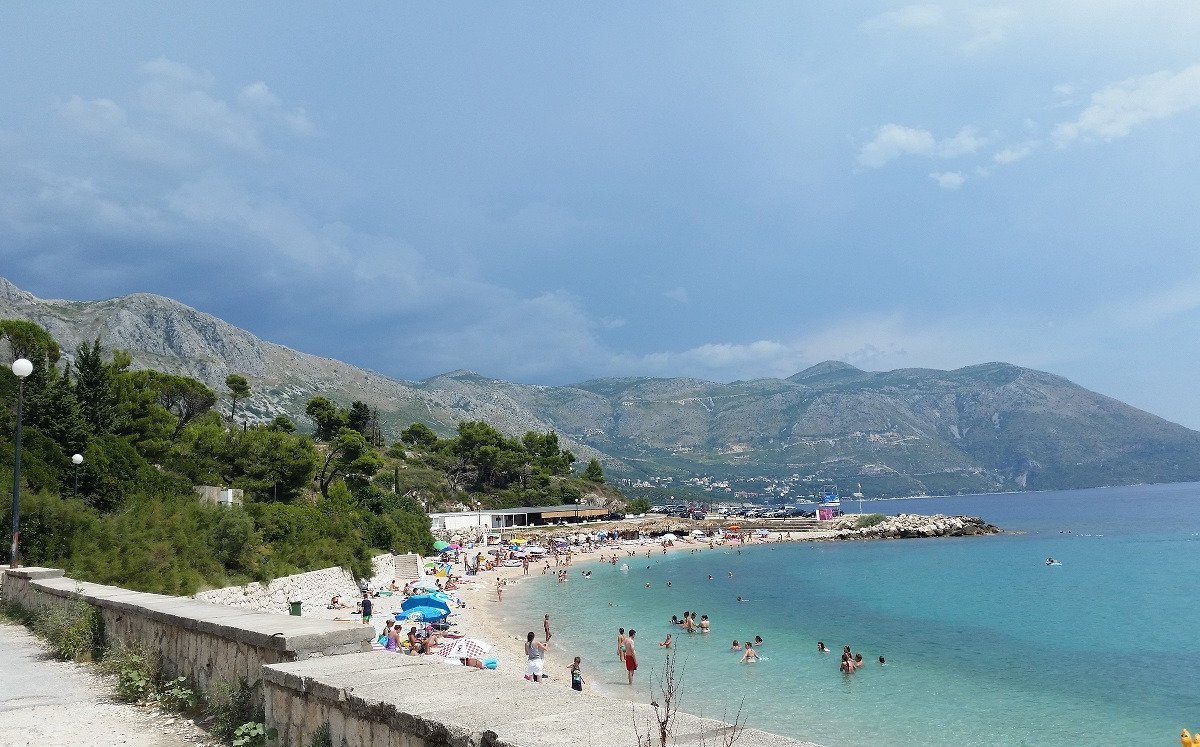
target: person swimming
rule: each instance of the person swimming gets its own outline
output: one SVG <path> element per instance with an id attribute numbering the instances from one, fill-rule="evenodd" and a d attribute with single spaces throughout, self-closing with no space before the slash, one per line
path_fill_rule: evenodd
<path id="1" fill-rule="evenodd" d="M 817 648 L 817 652 L 822 653 L 828 653 L 829 650 L 822 641 L 818 641 Z"/>
<path id="2" fill-rule="evenodd" d="M 742 656 L 739 662 L 746 663 L 752 663 L 758 661 L 759 657 L 757 653 L 749 642 L 747 642 Z"/>
<path id="3" fill-rule="evenodd" d="M 732 641 L 731 651 L 741 651 L 742 649 L 739 640 L 736 639 Z"/>

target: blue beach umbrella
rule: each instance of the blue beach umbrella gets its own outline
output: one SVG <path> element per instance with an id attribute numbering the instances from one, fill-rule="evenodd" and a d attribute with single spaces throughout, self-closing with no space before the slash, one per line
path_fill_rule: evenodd
<path id="1" fill-rule="evenodd" d="M 396 614 L 396 619 L 401 620 L 424 621 L 433 621 L 440 620 L 449 615 L 448 611 L 438 608 L 421 605 L 402 610 Z"/>
<path id="2" fill-rule="evenodd" d="M 448 614 L 450 610 L 448 602 L 431 594 L 424 594 L 410 597 L 404 600 L 401 604 L 401 610 L 406 611 L 410 609 L 423 606 L 441 609 Z"/>

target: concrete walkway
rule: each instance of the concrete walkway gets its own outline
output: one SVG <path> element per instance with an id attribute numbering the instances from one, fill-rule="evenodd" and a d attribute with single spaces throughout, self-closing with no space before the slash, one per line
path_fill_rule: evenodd
<path id="1" fill-rule="evenodd" d="M 25 628 L 17 625 L 0 623 L 0 747 L 60 745 L 66 747 L 97 745 L 144 745 L 148 747 L 182 747 L 208 743 L 204 733 L 187 720 L 163 714 L 156 709 L 116 703 L 111 696 L 112 686 L 106 679 L 77 664 L 52 660 L 43 645 Z"/>

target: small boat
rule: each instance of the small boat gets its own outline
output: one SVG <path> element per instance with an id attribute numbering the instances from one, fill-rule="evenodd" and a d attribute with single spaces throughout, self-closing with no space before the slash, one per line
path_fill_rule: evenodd
<path id="1" fill-rule="evenodd" d="M 827 521 L 841 515 L 840 500 L 836 487 L 833 485 L 827 485 L 822 488 L 822 497 L 820 502 L 817 507 L 817 519 Z"/>

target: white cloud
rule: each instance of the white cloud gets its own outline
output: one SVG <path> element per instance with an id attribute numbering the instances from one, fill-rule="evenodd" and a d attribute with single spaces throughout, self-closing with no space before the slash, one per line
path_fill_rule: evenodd
<path id="1" fill-rule="evenodd" d="M 242 108 L 248 111 L 255 111 L 270 119 L 275 119 L 281 122 L 296 135 L 305 136 L 313 134 L 315 128 L 302 107 L 286 110 L 279 98 L 261 80 L 244 87 L 239 93 L 238 101 Z"/>
<path id="2" fill-rule="evenodd" d="M 865 29 L 873 31 L 883 31 L 895 29 L 927 29 L 944 27 L 947 23 L 947 17 L 943 8 L 935 4 L 914 4 L 878 15 L 870 19 L 863 24 Z"/>
<path id="3" fill-rule="evenodd" d="M 964 25 L 968 32 L 968 37 L 959 47 L 962 52 L 973 53 L 1000 44 L 1006 39 L 1010 28 L 1017 22 L 1019 16 L 1013 9 L 1005 7 L 992 7 L 974 10 L 967 14 Z"/>
<path id="4" fill-rule="evenodd" d="M 1095 92 L 1091 97 L 1091 104 L 1073 121 L 1060 123 L 1053 131 L 1054 139 L 1061 145 L 1066 145 L 1078 139 L 1110 140 L 1128 135 L 1138 125 L 1166 118 L 1200 107 L 1200 63 L 1176 72 L 1164 71 L 1128 79 Z"/>
<path id="5" fill-rule="evenodd" d="M 939 31 L 938 36 L 948 44 L 956 47 L 960 52 L 971 54 L 1002 43 L 1019 18 L 1018 12 L 1008 7 L 993 7 L 974 9 L 947 8 L 937 4 L 913 4 L 874 16 L 862 24 L 862 28 L 869 32 L 881 33 L 900 32 L 919 32 L 927 36 Z"/>
<path id="6" fill-rule="evenodd" d="M 1161 321 L 1189 312 L 1200 309 L 1200 278 L 1196 278 L 1156 292 L 1141 294 L 1130 294 L 1122 299 L 1121 304 L 1112 311 L 1121 323 L 1128 326 L 1149 326 Z"/>
<path id="7" fill-rule="evenodd" d="M 686 288 L 681 287 L 677 287 L 663 293 L 664 297 L 682 304 L 689 304 L 689 296 Z"/>
<path id="8" fill-rule="evenodd" d="M 130 125 L 125 110 L 110 99 L 96 99 L 87 101 L 78 96 L 73 96 L 68 100 L 56 103 L 54 109 L 65 122 L 80 132 L 107 142 L 119 153 L 138 160 L 163 165 L 183 165 L 191 162 L 191 156 L 184 149 L 170 144 L 155 136 L 139 131 Z"/>
<path id="9" fill-rule="evenodd" d="M 1004 165 L 1013 163 L 1024 159 L 1032 155 L 1040 145 L 1040 141 L 1032 140 L 1009 146 L 993 154 L 992 159 L 995 163 Z"/>
<path id="10" fill-rule="evenodd" d="M 873 139 L 859 148 L 858 163 L 876 169 L 904 155 L 914 155 L 941 158 L 953 158 L 975 152 L 987 142 L 985 138 L 978 136 L 972 127 L 964 127 L 954 136 L 938 140 L 927 130 L 890 123 L 878 128 Z"/>
<path id="11" fill-rule="evenodd" d="M 960 172 L 934 172 L 929 174 L 930 178 L 934 180 L 941 188 L 948 190 L 956 190 L 963 185 L 966 179 Z"/>

